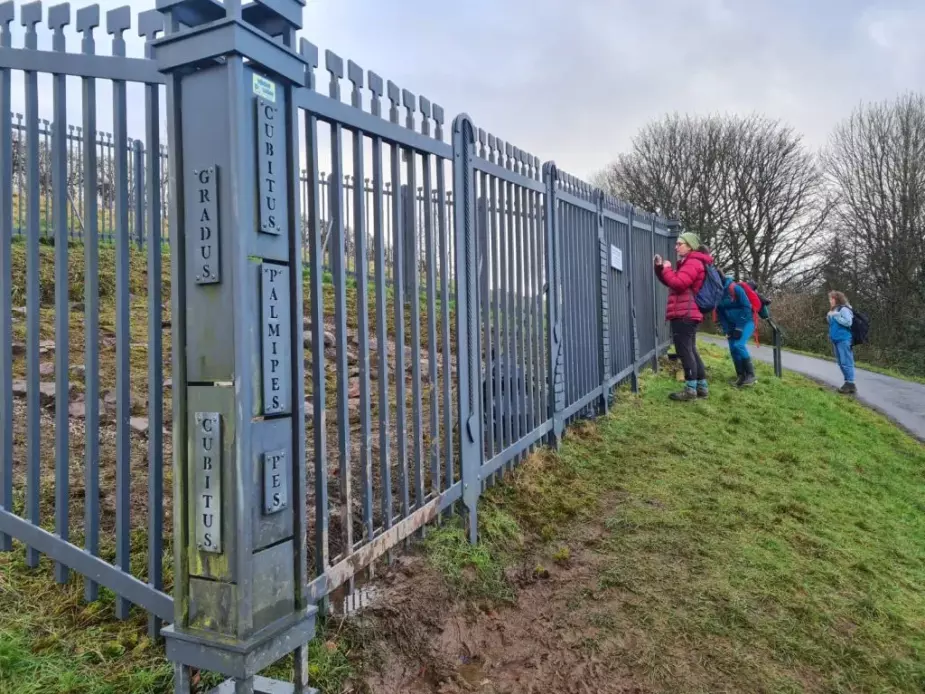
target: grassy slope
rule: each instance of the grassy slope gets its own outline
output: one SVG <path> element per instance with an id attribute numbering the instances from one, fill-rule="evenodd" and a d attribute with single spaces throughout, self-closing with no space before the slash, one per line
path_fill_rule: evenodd
<path id="1" fill-rule="evenodd" d="M 793 375 L 776 382 L 764 367 L 758 388 L 740 393 L 720 385 L 710 400 L 687 405 L 669 402 L 665 396 L 677 385 L 665 377 L 646 377 L 642 399 L 627 398 L 608 418 L 586 426 L 569 438 L 559 454 L 543 453 L 522 468 L 512 484 L 494 491 L 481 519 L 489 532 L 489 550 L 466 550 L 458 530 L 442 530 L 429 540 L 432 560 L 467 597 L 491 595 L 503 601 L 510 599 L 502 565 L 522 551 L 512 537 L 536 537 L 549 563 L 568 558 L 568 547 L 595 546 L 594 578 L 574 584 L 573 608 L 596 635 L 593 646 L 602 662 L 625 664 L 653 692 L 922 692 L 925 686 L 925 449 L 877 415 Z M 718 349 L 708 348 L 708 363 L 717 381 L 733 374 Z"/>

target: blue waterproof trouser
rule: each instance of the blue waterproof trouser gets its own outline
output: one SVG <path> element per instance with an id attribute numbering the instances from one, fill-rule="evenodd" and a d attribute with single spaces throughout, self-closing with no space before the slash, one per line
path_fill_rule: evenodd
<path id="1" fill-rule="evenodd" d="M 834 353 L 839 366 L 847 383 L 854 383 L 855 377 L 855 364 L 851 340 L 833 342 Z"/>
<path id="2" fill-rule="evenodd" d="M 755 325 L 754 321 L 750 321 L 743 327 L 741 336 L 736 339 L 728 338 L 730 352 L 734 362 L 743 362 L 750 359 L 750 355 L 747 346 L 748 341 L 754 335 Z"/>

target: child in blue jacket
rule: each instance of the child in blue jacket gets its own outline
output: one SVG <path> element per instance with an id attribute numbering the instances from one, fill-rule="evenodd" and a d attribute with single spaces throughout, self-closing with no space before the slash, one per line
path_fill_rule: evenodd
<path id="1" fill-rule="evenodd" d="M 851 330 L 854 319 L 853 311 L 844 293 L 837 291 L 829 292 L 830 310 L 827 315 L 829 334 L 836 360 L 846 381 L 838 391 L 845 394 L 853 394 L 857 392 L 855 381 L 855 364 L 853 352 L 852 330 Z"/>
<path id="2" fill-rule="evenodd" d="M 723 297 L 717 307 L 717 316 L 729 343 L 729 348 L 736 370 L 737 378 L 734 384 L 738 387 L 751 387 L 757 382 L 752 361 L 747 345 L 748 341 L 753 335 L 756 328 L 752 305 L 745 291 L 740 284 L 736 283 L 731 275 L 727 274 L 724 283 Z"/>

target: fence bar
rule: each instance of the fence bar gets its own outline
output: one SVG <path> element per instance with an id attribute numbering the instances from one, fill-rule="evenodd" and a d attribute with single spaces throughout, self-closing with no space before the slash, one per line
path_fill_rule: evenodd
<path id="1" fill-rule="evenodd" d="M 95 144 L 97 115 L 96 80 L 87 76 L 82 81 L 82 160 L 85 173 L 83 182 L 84 254 L 85 386 L 85 423 L 87 432 L 98 432 L 100 423 L 99 334 L 99 278 L 98 171 L 98 158 Z M 84 517 L 85 548 L 87 553 L 95 557 L 99 555 L 100 480 L 99 469 L 99 436 L 88 435 L 85 442 Z M 99 24 L 99 7 L 90 5 L 77 11 L 77 29 L 83 32 L 82 52 L 91 56 L 95 51 L 93 31 Z M 98 584 L 89 578 L 84 581 L 84 598 L 88 603 L 98 599 Z"/>
<path id="2" fill-rule="evenodd" d="M 144 156 L 143 143 L 137 139 L 132 142 L 133 173 L 134 209 L 134 226 L 136 247 L 139 251 L 143 249 L 144 243 L 145 192 L 145 183 Z"/>
<path id="3" fill-rule="evenodd" d="M 148 349 L 148 509 L 148 581 L 155 590 L 163 590 L 163 437 L 164 415 L 162 297 L 162 229 L 160 173 L 160 131 L 159 124 L 160 102 L 159 85 L 149 83 L 145 88 L 145 127 L 146 155 L 143 159 L 141 143 L 137 142 L 136 157 L 137 167 L 136 221 L 139 245 L 147 237 Z M 161 620 L 153 613 L 148 619 L 148 635 L 153 640 L 159 639 Z M 151 58 L 153 51 L 149 42 L 159 32 L 155 31 L 148 35 L 145 54 Z M 146 234 L 142 224 L 143 206 L 146 198 L 148 207 Z M 146 28 L 139 25 L 139 34 Z M 143 190 L 140 184 L 142 180 L 146 184 Z"/>
<path id="4" fill-rule="evenodd" d="M 515 201 L 517 190 L 516 184 L 512 181 L 506 181 L 507 199 L 506 213 L 507 221 L 507 237 L 508 261 L 506 270 L 508 278 L 508 290 L 506 294 L 507 305 L 508 333 L 507 370 L 505 377 L 505 386 L 510 396 L 511 406 L 509 410 L 511 437 L 512 442 L 519 440 L 521 435 L 520 413 L 523 405 L 519 397 L 519 387 L 518 336 L 517 325 L 519 312 L 517 297 L 517 263 Z M 513 172 L 514 148 L 510 143 L 505 143 L 505 152 L 504 169 Z"/>
<path id="5" fill-rule="evenodd" d="M 55 260 L 55 516 L 55 532 L 64 542 L 69 539 L 69 289 L 67 209 L 68 172 L 67 157 L 67 132 L 66 127 L 67 107 L 66 74 L 55 74 L 53 78 L 53 101 L 54 123 L 52 136 L 52 203 L 54 226 Z M 58 5 L 49 11 L 49 24 L 54 31 L 52 50 L 63 53 L 66 49 L 63 27 L 70 22 L 70 9 L 68 5 Z M 60 563 L 55 563 L 55 580 L 60 584 L 66 583 L 69 575 L 68 567 Z"/>
<path id="6" fill-rule="evenodd" d="M 130 490 L 131 482 L 131 445 L 129 428 L 131 412 L 130 368 L 130 307 L 129 302 L 130 284 L 130 245 L 129 212 L 127 110 L 127 84 L 123 81 L 113 81 L 114 158 L 115 192 L 114 198 L 115 210 L 114 220 L 116 235 L 116 356 L 117 428 L 116 439 L 116 566 L 130 574 L 131 542 L 130 526 L 131 506 Z M 115 56 L 125 56 L 124 29 L 115 10 L 107 14 L 107 30 L 112 36 L 112 51 Z M 116 600 L 116 617 L 127 620 L 131 604 L 119 595 Z"/>
<path id="7" fill-rule="evenodd" d="M 322 219 L 320 207 L 321 195 L 321 177 L 318 164 L 318 126 L 317 117 L 307 110 L 304 114 L 305 148 L 309 193 L 307 197 L 306 212 L 309 223 L 309 271 L 311 315 L 311 336 L 313 436 L 315 506 L 315 574 L 322 575 L 329 565 L 329 504 L 327 470 L 326 380 L 324 337 L 324 306 L 323 281 L 324 248 L 321 229 Z"/>
<path id="8" fill-rule="evenodd" d="M 601 411 L 606 413 L 609 405 L 610 393 L 609 381 L 611 372 L 611 359 L 610 310 L 610 281 L 611 270 L 609 260 L 609 245 L 605 237 L 604 218 L 604 195 L 602 191 L 597 191 L 598 217 L 597 219 L 600 267 L 599 308 L 600 321 L 599 325 L 600 359 L 600 381 L 602 385 L 601 400 Z"/>
<path id="9" fill-rule="evenodd" d="M 545 271 L 548 296 L 546 301 L 547 345 L 548 416 L 552 419 L 552 427 L 548 441 L 553 448 L 559 448 L 564 427 L 564 421 L 561 414 L 565 404 L 564 378 L 563 369 L 564 361 L 560 313 L 561 303 L 561 283 L 558 253 L 559 219 L 557 196 L 557 169 L 554 163 L 550 162 L 543 165 L 543 178 L 546 192 L 545 197 L 544 232 L 546 248 L 545 263 Z"/>
<path id="10" fill-rule="evenodd" d="M 27 451 L 26 510 L 28 519 L 34 526 L 40 526 L 40 499 L 41 461 L 40 438 L 41 417 L 39 396 L 40 366 L 40 296 L 39 292 L 40 272 L 40 197 L 38 192 L 41 188 L 39 164 L 38 76 L 35 71 L 29 71 L 24 74 L 27 148 L 26 159 L 28 192 L 26 196 L 27 256 L 26 322 L 27 328 Z M 36 50 L 37 44 L 35 24 L 41 21 L 41 5 L 33 3 L 21 7 L 21 19 L 26 28 L 25 44 L 27 49 Z M 25 562 L 31 568 L 37 568 L 39 561 L 39 552 L 27 544 Z"/>
<path id="11" fill-rule="evenodd" d="M 387 530 L 391 527 L 393 517 L 390 436 L 390 425 L 387 312 L 387 296 L 386 237 L 384 211 L 383 156 L 383 142 L 380 136 L 373 136 L 372 143 L 373 228 L 375 250 L 375 263 L 377 348 L 379 439 L 379 455 L 382 514 L 383 527 Z M 370 71 L 369 77 L 373 114 L 381 115 L 382 78 Z"/>
<path id="12" fill-rule="evenodd" d="M 516 336 L 519 352 L 517 359 L 517 371 L 518 375 L 517 386 L 519 438 L 525 435 L 529 429 L 528 420 L 528 388 L 527 381 L 529 374 L 528 348 L 525 339 L 525 327 L 527 316 L 525 311 L 526 297 L 524 265 L 525 261 L 524 206 L 524 187 L 520 185 L 513 186 L 515 219 L 516 259 Z M 512 169 L 519 175 L 523 176 L 523 152 L 516 148 Z M 511 465 L 519 462 L 520 458 L 515 458 Z"/>
<path id="13" fill-rule="evenodd" d="M 479 354 L 480 356 L 477 292 L 477 265 L 478 253 L 474 214 L 475 194 L 473 161 L 475 157 L 475 129 L 468 116 L 462 115 L 455 119 L 453 127 L 454 169 L 454 206 L 456 241 L 457 316 L 458 392 L 460 431 L 460 463 L 463 487 L 463 500 L 468 513 L 468 535 L 470 542 L 475 543 L 478 538 L 477 505 L 481 490 L 482 436 L 481 398 L 477 396 L 480 381 Z"/>
<path id="14" fill-rule="evenodd" d="M 401 158 L 404 150 L 396 143 L 392 143 L 391 151 L 393 257 L 393 287 L 395 342 L 395 385 L 397 448 L 399 459 L 399 480 L 403 518 L 410 514 L 407 438 L 405 424 L 407 420 L 407 406 L 405 384 L 405 346 L 404 342 L 405 328 L 404 308 L 405 296 L 405 268 L 404 249 L 405 243 L 404 208 L 407 202 L 401 192 Z M 388 87 L 389 98 L 391 102 L 390 119 L 394 123 L 398 123 L 399 113 L 398 109 L 400 94 L 398 87 L 390 81 Z"/>
<path id="15" fill-rule="evenodd" d="M 0 180 L 11 182 L 0 189 L 0 295 L 3 299 L 3 304 L 0 308 L 0 507 L 12 511 L 13 501 L 13 428 L 12 359 L 12 304 L 10 299 L 12 286 L 13 186 L 13 139 L 11 105 L 11 70 L 0 67 Z M 0 47 L 9 48 L 12 42 L 10 24 L 14 17 L 14 6 L 9 3 L 0 7 Z M 12 548 L 12 537 L 0 532 L 0 552 L 10 552 Z"/>
<path id="16" fill-rule="evenodd" d="M 513 402 L 510 385 L 511 373 L 510 363 L 511 345 L 510 318 L 510 300 L 511 288 L 509 282 L 510 255 L 508 245 L 510 230 L 507 212 L 510 184 L 504 180 L 497 177 L 492 177 L 498 187 L 498 206 L 497 213 L 499 226 L 497 241 L 499 247 L 498 282 L 500 286 L 495 288 L 495 292 L 499 294 L 500 318 L 499 345 L 495 359 L 496 364 L 495 369 L 498 387 L 497 404 L 497 415 L 500 420 L 501 435 L 500 446 L 502 450 L 514 442 L 511 415 Z M 504 166 L 504 149 L 505 145 L 502 141 L 498 141 L 498 164 Z"/>
<path id="17" fill-rule="evenodd" d="M 438 385 L 438 348 L 436 291 L 437 287 L 435 237 L 432 172 L 432 156 L 425 153 L 422 157 L 422 169 L 424 196 L 424 235 L 426 274 L 427 329 L 428 333 L 428 388 L 430 443 L 430 461 L 431 491 L 433 495 L 439 494 L 441 487 L 440 478 L 439 417 L 440 407 Z M 425 111 L 422 100 L 422 109 L 424 116 L 423 132 L 429 135 L 429 106 Z"/>
<path id="18" fill-rule="evenodd" d="M 659 366 L 658 362 L 659 356 L 658 321 L 657 280 L 654 272 L 650 272 L 651 278 L 651 291 L 653 318 L 653 326 L 655 355 L 652 361 L 652 369 L 657 374 Z M 655 257 L 656 220 L 654 216 L 651 223 L 651 231 L 650 242 L 651 244 L 650 259 Z"/>
<path id="19" fill-rule="evenodd" d="M 359 461 L 363 491 L 363 520 L 366 540 L 371 541 L 374 535 L 371 440 L 371 401 L 369 327 L 369 266 L 367 242 L 368 226 L 368 216 L 366 207 L 365 164 L 364 152 L 365 134 L 358 130 L 353 133 L 353 170 L 354 176 L 353 199 L 354 206 L 355 262 L 357 290 L 357 338 L 358 344 L 360 431 Z M 348 75 L 353 84 L 352 101 L 355 108 L 362 108 L 361 93 L 364 83 L 364 73 L 354 62 L 348 62 Z"/>
<path id="20" fill-rule="evenodd" d="M 347 270 L 345 259 L 345 245 L 346 241 L 343 162 L 342 128 L 341 124 L 331 124 L 331 148 L 332 176 L 329 187 L 331 223 L 331 245 L 333 270 L 337 385 L 337 411 L 340 490 L 340 507 L 342 539 L 345 553 L 353 549 L 352 483 L 350 453 L 350 416 L 348 396 L 349 382 L 349 366 L 347 352 L 348 342 L 346 292 Z M 332 70 L 332 98 L 339 98 L 338 74 Z"/>
<path id="21" fill-rule="evenodd" d="M 443 371 L 443 432 L 445 475 L 444 482 L 447 490 L 454 484 L 454 446 L 452 410 L 452 351 L 450 321 L 450 305 L 453 298 L 450 291 L 450 232 L 447 216 L 447 197 L 444 160 L 437 157 L 436 181 L 437 185 L 439 250 L 440 256 L 441 308 Z M 441 116 L 437 121 L 437 137 L 442 139 L 442 111 Z"/>
<path id="22" fill-rule="evenodd" d="M 486 376 L 479 384 L 479 394 L 486 408 L 492 408 L 494 401 L 493 394 L 495 385 L 489 375 L 492 358 L 493 342 L 490 332 L 491 317 L 490 308 L 490 292 L 491 274 L 490 267 L 493 260 L 488 247 L 491 207 L 488 175 L 480 170 L 475 176 L 475 181 L 478 188 L 476 195 L 476 221 L 480 252 L 478 262 L 479 276 L 479 315 L 481 319 L 480 327 L 484 352 L 479 355 Z M 481 159 L 487 159 L 486 145 L 487 135 L 483 129 L 477 131 L 478 151 L 477 156 Z M 488 460 L 494 455 L 492 437 L 488 434 L 485 441 L 485 456 Z M 491 416 L 487 413 L 485 421 L 491 421 Z M 495 480 L 491 479 L 486 482 L 493 485 Z"/>
<path id="23" fill-rule="evenodd" d="M 406 212 L 410 223 L 409 228 L 410 253 L 406 264 L 411 275 L 405 279 L 410 290 L 411 356 L 413 424 L 414 435 L 413 448 L 415 499 L 415 505 L 417 509 L 424 505 L 423 452 L 423 431 L 422 398 L 420 358 L 421 352 L 420 288 L 418 217 L 416 194 L 416 156 L 414 150 L 404 149 L 409 200 Z M 406 125 L 409 130 L 414 131 L 414 115 L 417 104 L 417 98 L 406 90 L 403 93 L 404 105 L 407 111 Z"/>
<path id="24" fill-rule="evenodd" d="M 633 393 L 639 393 L 639 369 L 638 358 L 640 347 L 639 343 L 636 310 L 636 282 L 635 275 L 638 270 L 638 264 L 636 260 L 634 223 L 635 208 L 629 207 L 627 223 L 627 258 L 630 265 L 627 272 L 629 278 L 630 326 L 630 352 L 632 368 L 631 387 Z"/>

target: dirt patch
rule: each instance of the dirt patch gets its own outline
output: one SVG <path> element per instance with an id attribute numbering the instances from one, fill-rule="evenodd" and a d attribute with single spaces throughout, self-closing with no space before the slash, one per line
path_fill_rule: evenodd
<path id="1" fill-rule="evenodd" d="M 602 607 L 588 597 L 587 588 L 596 581 L 598 559 L 591 548 L 582 544 L 571 548 L 569 561 L 558 565 L 538 555 L 509 570 L 509 579 L 519 587 L 517 601 L 509 606 L 484 607 L 454 601 L 443 580 L 420 555 L 402 558 L 382 579 L 384 587 L 379 603 L 366 613 L 380 635 L 378 671 L 368 675 L 365 684 L 372 691 L 383 694 L 461 694 L 468 691 L 490 694 L 525 694 L 555 692 L 582 694 L 641 694 L 648 691 L 621 662 L 607 656 L 606 637 L 594 627 L 587 606 Z M 607 592 L 608 609 L 616 609 L 614 592 Z"/>

